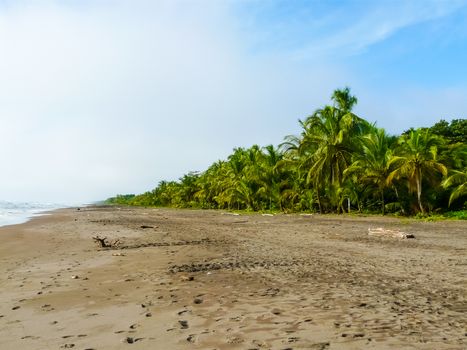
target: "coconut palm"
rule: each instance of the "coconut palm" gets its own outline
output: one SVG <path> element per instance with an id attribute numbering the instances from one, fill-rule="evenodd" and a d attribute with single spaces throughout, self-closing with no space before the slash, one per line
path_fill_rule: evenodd
<path id="1" fill-rule="evenodd" d="M 453 170 L 451 175 L 442 182 L 443 188 L 449 188 L 455 185 L 455 187 L 451 193 L 449 200 L 449 207 L 452 203 L 452 202 L 459 198 L 467 195 L 467 168 L 462 171 Z"/>
<path id="2" fill-rule="evenodd" d="M 326 106 L 316 111 L 302 123 L 304 128 L 303 137 L 303 147 L 311 147 L 310 158 L 313 163 L 309 169 L 308 174 L 309 181 L 319 187 L 324 187 L 338 191 L 342 185 L 344 170 L 350 165 L 352 152 L 356 149 L 355 139 L 368 129 L 368 123 L 351 112 L 351 109 L 357 101 L 355 97 L 351 96 L 347 88 L 344 90 L 336 90 L 332 98 L 335 102 L 335 106 Z"/>
<path id="3" fill-rule="evenodd" d="M 358 100 L 355 96 L 351 95 L 349 86 L 344 88 L 345 89 L 339 89 L 335 90 L 331 98 L 335 103 L 336 106 L 344 113 L 348 113 L 352 111 L 353 107 L 353 106 L 357 104 Z"/>
<path id="4" fill-rule="evenodd" d="M 363 136 L 359 139 L 361 143 L 361 152 L 354 153 L 353 162 L 349 168 L 345 172 L 346 175 L 350 175 L 354 174 L 358 175 L 358 181 L 370 183 L 376 187 L 381 199 L 381 209 L 383 216 L 385 213 L 385 204 L 384 191 L 388 186 L 387 179 L 390 173 L 390 161 L 392 157 L 392 151 L 390 148 L 390 138 L 386 133 L 384 129 L 376 129 L 372 132 Z"/>
<path id="5" fill-rule="evenodd" d="M 400 137 L 398 150 L 400 155 L 393 156 L 388 165 L 396 167 L 389 175 L 387 179 L 389 185 L 394 179 L 403 178 L 407 180 L 407 184 L 410 192 L 415 192 L 417 196 L 418 207 L 423 215 L 425 211 L 422 201 L 422 186 L 424 178 L 428 180 L 433 180 L 435 174 L 439 173 L 445 176 L 447 172 L 446 166 L 437 160 L 438 147 L 441 143 L 440 139 L 429 132 L 429 130 L 418 129 L 410 131 L 409 135 L 404 135 Z"/>

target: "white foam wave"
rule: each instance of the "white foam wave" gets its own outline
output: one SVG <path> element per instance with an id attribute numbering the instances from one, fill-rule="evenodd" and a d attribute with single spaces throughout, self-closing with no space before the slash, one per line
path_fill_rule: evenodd
<path id="1" fill-rule="evenodd" d="M 0 200 L 0 226 L 10 225 L 23 223 L 27 221 L 31 218 L 39 215 L 44 214 L 44 212 L 66 207 L 67 205 L 52 203 L 24 202 L 16 202 L 4 201 Z"/>

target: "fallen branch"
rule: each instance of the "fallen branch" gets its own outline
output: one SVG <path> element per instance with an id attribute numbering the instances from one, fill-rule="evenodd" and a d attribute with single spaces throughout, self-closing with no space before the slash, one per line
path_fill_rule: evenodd
<path id="1" fill-rule="evenodd" d="M 117 239 L 113 241 L 112 242 L 108 241 L 107 237 L 102 237 L 96 236 L 91 238 L 102 248 L 114 248 L 119 246 L 121 242 Z"/>
<path id="2" fill-rule="evenodd" d="M 373 236 L 380 236 L 393 238 L 406 239 L 414 238 L 416 237 L 412 234 L 408 234 L 404 232 L 398 230 L 394 230 L 386 229 L 379 227 L 381 228 L 369 228 L 368 231 L 368 235 Z"/>

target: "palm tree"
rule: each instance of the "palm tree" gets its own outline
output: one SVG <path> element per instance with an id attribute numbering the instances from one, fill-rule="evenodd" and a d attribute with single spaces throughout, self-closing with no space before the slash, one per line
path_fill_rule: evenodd
<path id="1" fill-rule="evenodd" d="M 446 166 L 437 160 L 438 147 L 441 143 L 440 139 L 429 132 L 429 130 L 418 129 L 410 131 L 409 135 L 403 135 L 399 140 L 399 151 L 400 155 L 392 157 L 388 165 L 396 167 L 389 175 L 387 179 L 389 185 L 396 178 L 403 178 L 407 179 L 408 188 L 410 192 L 416 192 L 418 205 L 422 214 L 424 214 L 425 210 L 422 204 L 422 186 L 424 177 L 431 181 L 437 172 L 445 176 L 447 175 L 447 170 Z"/>
<path id="2" fill-rule="evenodd" d="M 335 106 L 326 106 L 316 111 L 301 124 L 304 128 L 302 146 L 311 148 L 311 159 L 313 163 L 309 169 L 308 174 L 309 181 L 316 186 L 323 186 L 338 191 L 342 186 L 344 170 L 350 165 L 352 152 L 355 150 L 355 138 L 361 135 L 368 127 L 368 123 L 351 112 L 353 105 L 357 102 L 356 98 L 350 95 L 350 90 L 347 88 L 343 90 L 336 90 L 331 98 L 335 101 Z"/>
<path id="3" fill-rule="evenodd" d="M 264 205 L 270 209 L 275 209 L 280 206 L 280 184 L 283 173 L 280 171 L 280 167 L 277 166 L 282 159 L 283 155 L 281 151 L 272 145 L 269 145 L 263 148 L 264 152 L 261 153 L 261 158 L 260 162 L 254 165 L 257 169 L 259 182 L 261 187 L 258 193 L 264 196 Z"/>
<path id="4" fill-rule="evenodd" d="M 442 183 L 444 188 L 448 188 L 457 185 L 451 193 L 449 200 L 449 207 L 452 203 L 452 202 L 461 197 L 467 195 L 467 168 L 462 171 L 453 170 L 452 175 L 445 179 Z"/>
<path id="5" fill-rule="evenodd" d="M 310 170 L 314 164 L 315 160 L 316 145 L 312 142 L 313 130 L 306 126 L 306 121 L 298 120 L 302 128 L 302 132 L 300 136 L 290 135 L 286 136 L 284 142 L 280 145 L 280 149 L 284 152 L 284 158 L 277 166 L 287 170 L 289 177 L 294 179 L 291 181 L 283 181 L 281 199 L 297 205 L 300 210 L 313 209 L 314 196 L 318 205 L 319 212 L 323 213 L 323 207 L 320 193 L 323 192 L 322 179 L 323 177 L 318 174 L 310 174 Z"/>
<path id="6" fill-rule="evenodd" d="M 354 174 L 358 175 L 358 181 L 371 183 L 376 186 L 381 200 L 381 209 L 383 216 L 385 213 L 385 204 L 384 191 L 388 186 L 387 179 L 390 173 L 390 161 L 392 156 L 392 152 L 390 148 L 390 138 L 386 133 L 384 129 L 375 129 L 375 131 L 365 135 L 360 138 L 361 146 L 361 152 L 357 153 L 354 153 L 354 160 L 352 164 L 344 173 L 348 175 Z"/>
<path id="7" fill-rule="evenodd" d="M 353 108 L 353 106 L 357 104 L 358 100 L 356 97 L 351 95 L 350 92 L 350 88 L 348 87 L 343 88 L 345 89 L 339 89 L 335 90 L 331 98 L 335 103 L 335 104 L 342 112 L 347 113 L 351 112 Z"/>

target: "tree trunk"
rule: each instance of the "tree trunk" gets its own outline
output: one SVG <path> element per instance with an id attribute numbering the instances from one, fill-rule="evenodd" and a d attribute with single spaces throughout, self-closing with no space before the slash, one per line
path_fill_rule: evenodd
<path id="1" fill-rule="evenodd" d="M 322 209 L 321 200 L 319 192 L 319 190 L 317 190 L 317 195 L 319 210 L 320 214 L 324 213 L 323 212 Z"/>
<path id="2" fill-rule="evenodd" d="M 347 198 L 348 209 L 348 213 L 350 213 L 351 209 L 351 205 L 350 198 Z"/>
<path id="3" fill-rule="evenodd" d="M 422 214 L 426 214 L 425 213 L 421 200 L 422 187 L 421 180 L 421 171 L 420 169 L 416 172 L 418 172 L 418 175 L 416 179 L 417 191 L 417 197 L 419 206 Z"/>
<path id="4" fill-rule="evenodd" d="M 381 192 L 382 208 L 382 215 L 385 215 L 385 205 L 384 192 L 384 188 Z"/>
<path id="5" fill-rule="evenodd" d="M 405 211 L 400 201 L 400 199 L 398 191 L 396 186 L 394 185 L 393 184 L 393 188 L 395 192 L 396 196 L 397 199 L 400 205 L 401 210 L 402 214 L 406 215 L 405 214 Z"/>

